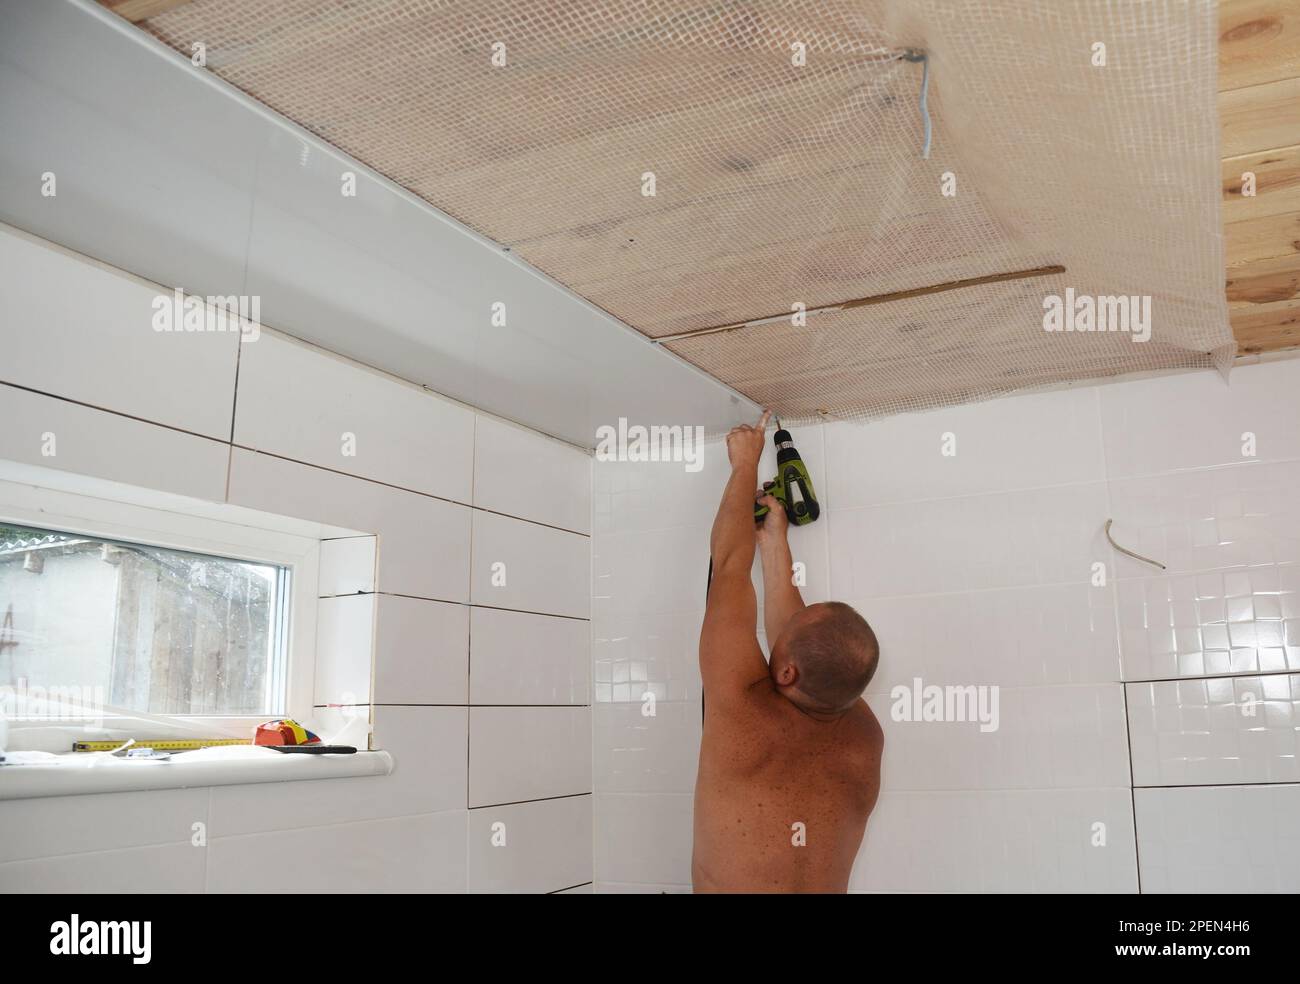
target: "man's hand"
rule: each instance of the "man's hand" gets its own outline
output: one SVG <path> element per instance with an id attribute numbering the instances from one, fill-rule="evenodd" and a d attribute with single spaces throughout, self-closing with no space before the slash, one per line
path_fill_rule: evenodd
<path id="1" fill-rule="evenodd" d="M 788 528 L 788 518 L 783 506 L 777 499 L 762 489 L 755 493 L 756 504 L 768 506 L 769 512 L 759 520 L 756 533 L 760 549 L 766 549 L 777 543 L 785 542 Z"/>
<path id="2" fill-rule="evenodd" d="M 734 428 L 727 435 L 726 442 L 729 460 L 733 470 L 743 467 L 756 469 L 765 445 L 765 430 L 770 418 L 770 410 L 765 410 L 755 426 L 741 425 Z"/>

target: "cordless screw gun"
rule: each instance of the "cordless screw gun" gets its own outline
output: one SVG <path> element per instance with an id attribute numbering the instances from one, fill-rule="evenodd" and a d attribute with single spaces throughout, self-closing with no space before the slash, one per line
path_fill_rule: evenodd
<path id="1" fill-rule="evenodd" d="M 764 490 L 781 503 L 791 524 L 804 526 L 819 518 L 820 509 L 809 473 L 792 441 L 792 437 L 787 430 L 779 427 L 773 438 L 777 451 L 777 474 L 774 480 L 764 483 Z M 770 511 L 767 506 L 756 503 L 754 512 L 755 520 L 759 521 Z"/>

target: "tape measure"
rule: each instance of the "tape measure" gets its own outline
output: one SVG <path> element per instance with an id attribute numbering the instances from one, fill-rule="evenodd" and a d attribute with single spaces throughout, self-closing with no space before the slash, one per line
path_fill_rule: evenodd
<path id="1" fill-rule="evenodd" d="M 239 745 L 251 745 L 251 739 L 224 738 L 220 739 L 170 740 L 136 740 L 134 747 L 151 748 L 158 750 L 176 751 L 195 750 L 208 747 Z M 73 743 L 73 752 L 110 752 L 122 747 L 125 741 L 121 740 L 106 741 L 94 740 L 92 741 L 77 741 Z"/>

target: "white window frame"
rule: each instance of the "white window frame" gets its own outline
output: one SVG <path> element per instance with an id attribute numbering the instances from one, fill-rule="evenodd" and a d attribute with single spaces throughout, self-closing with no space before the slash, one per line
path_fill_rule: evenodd
<path id="1" fill-rule="evenodd" d="M 157 505 L 0 479 L 0 520 L 11 524 L 283 566 L 290 569 L 290 581 L 285 706 L 285 716 L 306 722 L 313 714 L 313 700 L 320 537 L 274 528 L 276 518 L 229 506 L 159 495 Z M 205 723 L 220 724 L 222 731 L 241 731 L 251 736 L 254 728 L 267 718 L 230 715 L 165 715 L 178 726 L 172 734 L 154 721 L 144 722 L 124 717 L 104 719 L 104 738 L 152 738 L 193 737 Z M 74 723 L 66 721 L 22 721 L 22 729 L 56 728 L 66 732 Z"/>

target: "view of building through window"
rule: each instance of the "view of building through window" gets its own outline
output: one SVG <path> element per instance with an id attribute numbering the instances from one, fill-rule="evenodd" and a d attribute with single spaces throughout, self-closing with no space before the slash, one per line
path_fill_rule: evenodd
<path id="1" fill-rule="evenodd" d="M 48 530 L 0 524 L 0 687 L 8 694 L 77 694 L 100 705 L 164 715 L 272 715 L 283 711 L 287 632 L 288 568 Z"/>

